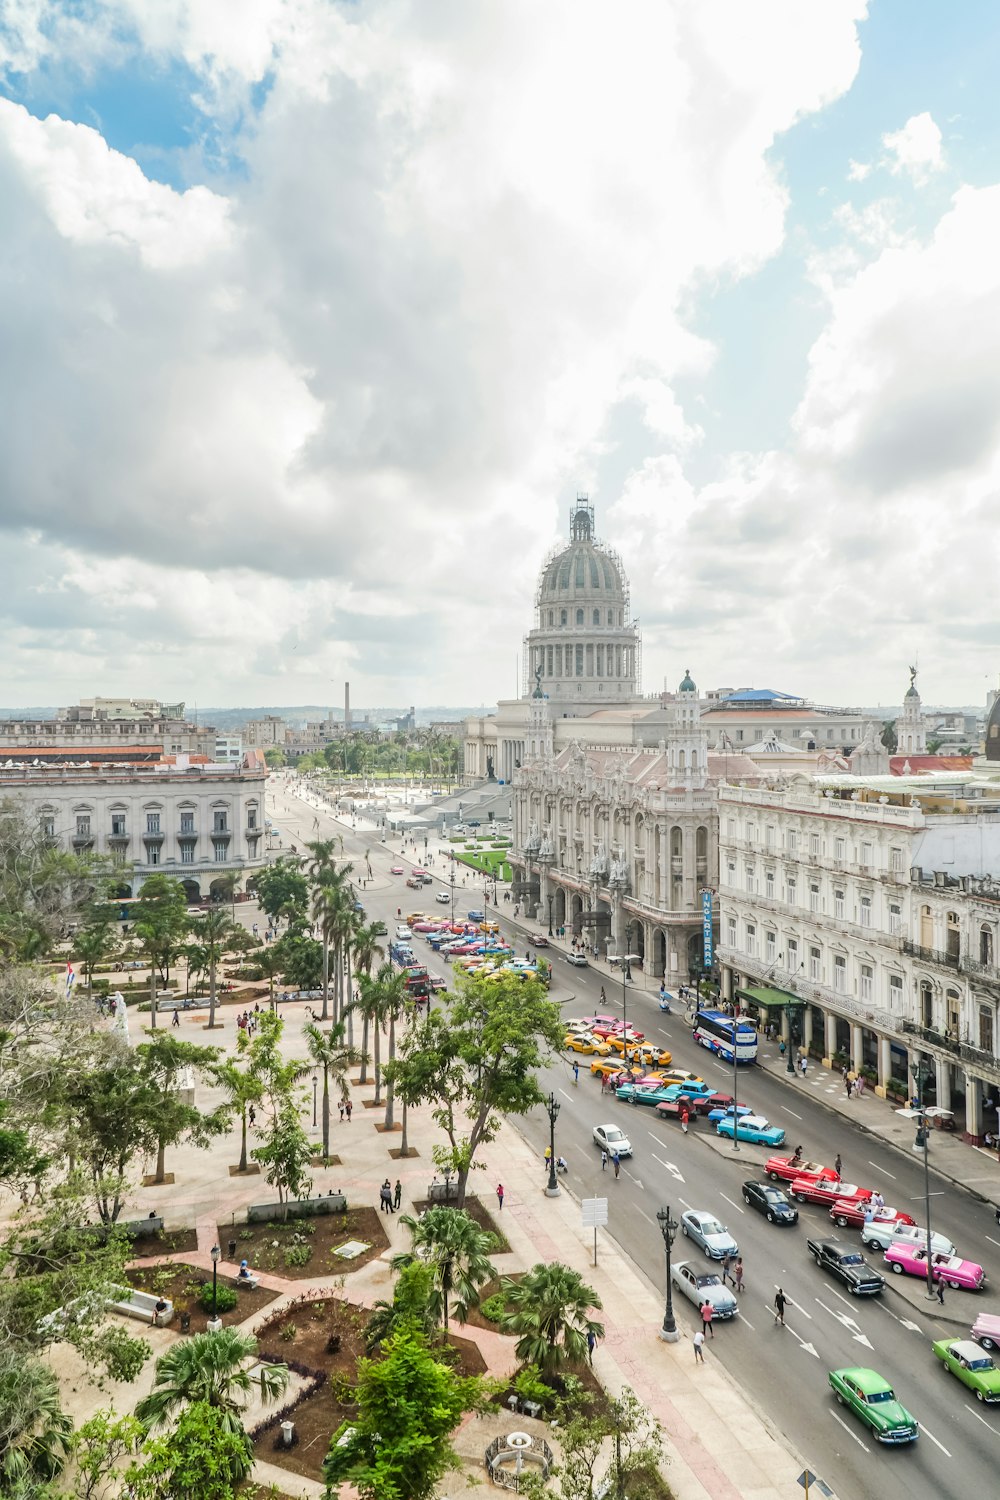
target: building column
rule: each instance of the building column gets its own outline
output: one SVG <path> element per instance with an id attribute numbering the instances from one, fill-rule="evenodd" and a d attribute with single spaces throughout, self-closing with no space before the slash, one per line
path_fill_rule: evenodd
<path id="1" fill-rule="evenodd" d="M 726 1002 L 732 1002 L 734 989 L 733 980 L 733 969 L 728 965 L 723 965 L 721 971 L 722 997 Z"/>
<path id="2" fill-rule="evenodd" d="M 812 1006 L 807 1005 L 804 1010 L 803 1015 L 803 1032 L 801 1045 L 805 1048 L 807 1055 L 812 1044 L 813 1036 L 813 1013 Z"/>
<path id="3" fill-rule="evenodd" d="M 936 1102 L 939 1107 L 950 1109 L 952 1096 L 951 1075 L 951 1065 L 945 1058 L 934 1058 L 936 1081 Z"/>
<path id="4" fill-rule="evenodd" d="M 851 1068 L 855 1073 L 859 1072 L 863 1061 L 863 1027 L 853 1021 L 850 1025 L 850 1046 Z"/>
<path id="5" fill-rule="evenodd" d="M 966 1071 L 965 1076 L 965 1098 L 966 1120 L 964 1140 L 976 1144 L 980 1144 L 983 1136 L 983 1109 L 982 1105 L 983 1089 L 983 1081 Z"/>
<path id="6" fill-rule="evenodd" d="M 892 1075 L 891 1068 L 891 1044 L 889 1038 L 879 1036 L 878 1041 L 878 1055 L 877 1059 L 878 1087 L 885 1090 Z"/>
<path id="7" fill-rule="evenodd" d="M 837 1017 L 829 1012 L 824 1012 L 824 1050 L 825 1060 L 829 1063 L 837 1049 Z"/>

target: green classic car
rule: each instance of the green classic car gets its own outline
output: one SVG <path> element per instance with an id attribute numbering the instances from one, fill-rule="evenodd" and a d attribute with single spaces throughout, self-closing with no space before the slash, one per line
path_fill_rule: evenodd
<path id="1" fill-rule="evenodd" d="M 911 1414 L 896 1400 L 892 1386 L 880 1375 L 870 1368 L 852 1367 L 829 1372 L 829 1382 L 839 1403 L 850 1407 L 871 1429 L 878 1443 L 897 1444 L 914 1441 L 918 1438 L 918 1424 Z"/>
<path id="2" fill-rule="evenodd" d="M 932 1347 L 935 1357 L 940 1359 L 945 1369 L 953 1374 L 973 1391 L 978 1400 L 991 1403 L 1000 1402 L 1000 1372 L 989 1355 L 972 1340 L 946 1340 L 933 1343 Z"/>

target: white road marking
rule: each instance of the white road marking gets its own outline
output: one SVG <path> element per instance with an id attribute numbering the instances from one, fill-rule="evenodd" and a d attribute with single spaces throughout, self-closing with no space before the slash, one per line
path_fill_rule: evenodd
<path id="1" fill-rule="evenodd" d="M 830 1413 L 838 1423 L 862 1448 L 867 1453 L 871 1452 L 869 1448 L 861 1439 L 847 1424 L 839 1415 L 836 1411 Z"/>
<path id="2" fill-rule="evenodd" d="M 635 1205 L 637 1210 L 652 1226 L 655 1222 L 652 1217 L 648 1214 L 639 1205 Z"/>
<path id="3" fill-rule="evenodd" d="M 871 1342 L 860 1330 L 859 1326 L 854 1318 L 830 1308 L 818 1298 L 816 1298 L 818 1305 L 850 1332 L 854 1340 L 862 1343 L 869 1349 L 873 1349 Z"/>
<path id="4" fill-rule="evenodd" d="M 676 1165 L 661 1158 L 655 1153 L 651 1153 L 654 1159 L 668 1170 L 678 1181 L 682 1182 L 686 1181 Z"/>
<path id="5" fill-rule="evenodd" d="M 559 1091 L 568 1101 L 573 1097 L 560 1087 Z"/>
<path id="6" fill-rule="evenodd" d="M 679 1201 L 684 1209 L 691 1212 L 691 1205 L 681 1198 Z"/>
<path id="7" fill-rule="evenodd" d="M 779 1106 L 782 1112 L 790 1115 L 794 1118 L 801 1121 L 803 1117 L 785 1106 Z"/>
<path id="8" fill-rule="evenodd" d="M 985 1419 L 978 1410 L 970 1406 L 966 1405 L 966 1410 L 980 1421 L 996 1436 L 1000 1436 L 993 1424 Z"/>
<path id="9" fill-rule="evenodd" d="M 720 1195 L 724 1198 L 724 1200 L 742 1214 L 745 1212 L 744 1208 L 739 1204 L 735 1202 L 722 1192 Z"/>
<path id="10" fill-rule="evenodd" d="M 754 1325 L 750 1324 L 748 1319 L 744 1315 L 741 1308 L 737 1314 L 740 1320 L 751 1332 L 755 1331 Z"/>
<path id="11" fill-rule="evenodd" d="M 990 1235 L 983 1236 L 989 1241 L 995 1245 L 999 1245 L 997 1246 L 1000 1247 L 1000 1243 Z"/>
<path id="12" fill-rule="evenodd" d="M 644 1186 L 641 1180 L 629 1171 L 626 1167 L 621 1168 L 625 1173 L 636 1185 L 640 1190 L 644 1190 Z"/>
<path id="13" fill-rule="evenodd" d="M 919 1428 L 931 1441 L 935 1443 L 944 1454 L 950 1459 L 952 1455 L 944 1446 L 927 1428 L 923 1423 L 918 1422 Z"/>
<path id="14" fill-rule="evenodd" d="M 883 1166 L 874 1162 L 869 1159 L 868 1164 L 873 1166 L 883 1175 L 890 1178 L 892 1180 L 896 1180 L 895 1176 L 887 1171 Z"/>

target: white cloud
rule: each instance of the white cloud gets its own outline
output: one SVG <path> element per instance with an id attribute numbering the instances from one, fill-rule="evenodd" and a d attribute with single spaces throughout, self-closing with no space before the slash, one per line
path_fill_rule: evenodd
<path id="1" fill-rule="evenodd" d="M 887 151 L 886 164 L 894 175 L 907 175 L 918 185 L 925 183 L 933 173 L 942 169 L 945 164 L 940 130 L 930 114 L 925 111 L 908 119 L 900 129 L 883 135 L 882 142 Z"/>

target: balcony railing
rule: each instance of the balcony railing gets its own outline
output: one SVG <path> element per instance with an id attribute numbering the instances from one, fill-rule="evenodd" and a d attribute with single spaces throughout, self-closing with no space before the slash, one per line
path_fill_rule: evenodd
<path id="1" fill-rule="evenodd" d="M 994 962 L 985 962 L 975 957 L 971 953 L 967 952 L 961 956 L 959 966 L 962 971 L 988 979 L 995 983 L 1000 983 L 1000 967 Z"/>
<path id="2" fill-rule="evenodd" d="M 958 969 L 960 965 L 960 955 L 958 951 L 939 950 L 926 947 L 908 940 L 903 940 L 902 947 L 904 953 L 928 963 Z"/>
<path id="3" fill-rule="evenodd" d="M 914 1022 L 903 1020 L 901 1024 L 901 1030 L 906 1034 L 915 1036 L 929 1045 L 960 1055 L 961 1049 L 961 1044 L 958 1037 L 948 1032 L 942 1033 L 934 1028 L 924 1026 Z"/>

